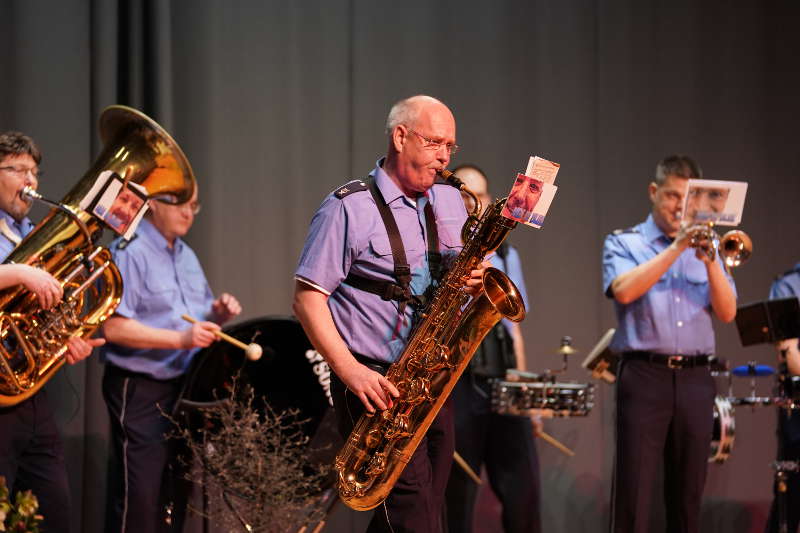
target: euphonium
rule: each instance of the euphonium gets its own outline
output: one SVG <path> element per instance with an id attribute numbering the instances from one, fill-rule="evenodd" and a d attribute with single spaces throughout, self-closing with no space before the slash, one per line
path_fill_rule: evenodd
<path id="1" fill-rule="evenodd" d="M 451 172 L 444 170 L 441 174 L 475 199 L 475 207 L 462 232 L 463 248 L 423 311 L 400 358 L 389 369 L 386 376 L 401 393 L 390 408 L 372 415 L 363 414 L 335 460 L 340 496 L 347 505 L 356 510 L 368 510 L 378 505 L 386 498 L 484 337 L 494 325 L 504 317 L 520 322 L 525 316 L 524 302 L 512 281 L 501 271 L 489 267 L 483 274 L 483 289 L 471 299 L 464 289 L 465 280 L 490 252 L 496 249 L 517 223 L 500 215 L 506 199 L 495 201 L 479 219 L 480 202 Z"/>
<path id="2" fill-rule="evenodd" d="M 90 337 L 113 312 L 120 301 L 123 289 L 122 280 L 108 249 L 96 244 L 102 233 L 102 221 L 78 206 L 103 171 L 114 171 L 124 180 L 144 185 L 150 197 L 162 196 L 178 203 L 190 200 L 196 185 L 193 173 L 188 161 L 178 145 L 157 123 L 138 111 L 122 106 L 111 106 L 104 110 L 100 119 L 100 133 L 105 147 L 92 167 L 59 203 L 45 202 L 56 206 L 11 253 L 5 263 L 27 264 L 47 270 L 61 283 L 64 293 L 63 300 L 47 311 L 40 309 L 35 295 L 19 285 L 0 291 L 0 407 L 14 405 L 36 393 L 63 364 L 67 339 L 73 336 Z M 28 196 L 42 199 L 36 192 L 25 191 Z"/>

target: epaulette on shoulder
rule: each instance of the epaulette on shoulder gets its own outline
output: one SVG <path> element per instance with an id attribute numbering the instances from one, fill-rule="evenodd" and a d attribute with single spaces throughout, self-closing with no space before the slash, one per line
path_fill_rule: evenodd
<path id="1" fill-rule="evenodd" d="M 612 232 L 613 235 L 616 236 L 629 233 L 639 233 L 639 230 L 635 227 L 631 227 L 629 228 L 621 229 L 617 229 Z"/>
<path id="2" fill-rule="evenodd" d="M 121 239 L 119 241 L 115 247 L 119 250 L 123 250 L 132 242 L 138 237 L 138 234 L 134 234 L 129 240 Z"/>
<path id="3" fill-rule="evenodd" d="M 795 267 L 785 272 L 776 278 L 777 279 L 783 278 L 789 276 L 793 274 L 800 274 L 800 267 Z"/>
<path id="4" fill-rule="evenodd" d="M 342 186 L 337 189 L 334 194 L 338 199 L 342 199 L 347 196 L 356 192 L 365 191 L 367 190 L 367 184 L 362 180 L 357 179 L 349 182 Z"/>

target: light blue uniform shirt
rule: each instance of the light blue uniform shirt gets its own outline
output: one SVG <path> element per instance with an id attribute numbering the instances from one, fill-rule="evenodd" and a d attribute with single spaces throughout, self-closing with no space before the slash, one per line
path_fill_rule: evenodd
<path id="1" fill-rule="evenodd" d="M 489 259 L 491 265 L 505 273 L 518 289 L 522 297 L 526 311 L 530 311 L 528 299 L 523 274 L 521 261 L 518 252 L 515 247 L 508 245 L 505 260 L 500 257 L 497 253 L 492 254 Z M 502 322 L 507 330 L 511 332 L 514 322 L 504 318 Z"/>
<path id="2" fill-rule="evenodd" d="M 206 319 L 210 313 L 213 300 L 213 295 L 197 257 L 187 244 L 180 239 L 175 240 L 174 247 L 170 249 L 167 241 L 155 227 L 146 218 L 141 221 L 137 231 L 137 237 L 122 249 L 117 248 L 116 240 L 112 246 L 113 259 L 122 274 L 124 285 L 122 301 L 114 314 L 130 318 L 150 327 L 174 330 L 186 330 L 190 325 L 180 317 L 184 313 L 201 320 Z M 101 349 L 101 360 L 130 371 L 146 374 L 156 379 L 165 380 L 180 376 L 189 368 L 193 355 L 200 349 L 179 350 L 130 348 L 107 342 Z"/>
<path id="3" fill-rule="evenodd" d="M 653 286 L 637 300 L 625 306 L 614 301 L 618 325 L 610 347 L 614 352 L 645 351 L 670 355 L 676 354 L 689 355 L 714 354 L 715 347 L 708 279 L 705 264 L 695 257 L 695 249 L 687 248 Z M 647 220 L 631 229 L 610 235 L 606 239 L 603 251 L 603 285 L 605 293 L 610 297 L 609 289 L 613 280 L 622 274 L 651 259 L 670 245 L 672 241 L 660 231 L 650 214 Z M 713 267 L 722 269 L 721 261 L 717 258 Z M 735 292 L 732 278 L 726 274 Z"/>
<path id="4" fill-rule="evenodd" d="M 10 230 L 21 238 L 23 238 L 29 234 L 35 226 L 26 216 L 20 223 L 16 222 L 13 217 L 4 211 L 0 210 L 0 219 L 4 220 Z M 7 258 L 17 245 L 9 238 L 0 232 L 0 261 L 4 261 Z"/>
<path id="5" fill-rule="evenodd" d="M 800 263 L 797 263 L 792 271 L 786 273 L 774 281 L 770 290 L 769 299 L 779 299 L 791 297 L 796 297 L 800 298 Z"/>
<path id="6" fill-rule="evenodd" d="M 404 321 L 399 319 L 398 302 L 382 300 L 379 296 L 342 283 L 350 272 L 371 279 L 393 281 L 394 263 L 386 229 L 369 190 L 352 193 L 340 199 L 332 193 L 327 196 L 313 218 L 296 273 L 296 278 L 329 295 L 328 305 L 339 333 L 351 351 L 379 361 L 392 362 L 401 354 L 411 329 L 413 309 L 407 305 Z M 453 259 L 461 249 L 460 231 L 467 216 L 459 190 L 447 185 L 435 185 L 415 201 L 405 196 L 381 167 L 379 161 L 377 167 L 370 173 L 391 210 L 401 235 L 412 275 L 411 288 L 413 294 L 422 294 L 431 283 L 427 254 L 427 241 L 424 208 L 426 202 L 430 201 L 435 215 L 443 266 Z"/>

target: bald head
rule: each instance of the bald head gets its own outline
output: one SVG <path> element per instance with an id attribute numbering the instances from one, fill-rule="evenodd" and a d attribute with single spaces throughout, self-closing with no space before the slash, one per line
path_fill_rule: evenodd
<path id="1" fill-rule="evenodd" d="M 450 160 L 451 151 L 455 151 L 455 119 L 449 108 L 440 101 L 429 96 L 417 95 L 398 102 L 392 108 L 387 119 L 388 145 L 387 155 L 383 167 L 388 176 L 395 182 L 404 194 L 413 198 L 425 193 L 432 186 L 438 172 L 447 167 Z"/>
<path id="2" fill-rule="evenodd" d="M 452 118 L 452 114 L 445 104 L 439 100 L 430 96 L 424 95 L 416 95 L 397 102 L 392 107 L 387 118 L 386 125 L 386 133 L 390 137 L 397 126 L 402 124 L 414 128 L 417 126 L 421 113 L 434 109 L 443 110 Z"/>

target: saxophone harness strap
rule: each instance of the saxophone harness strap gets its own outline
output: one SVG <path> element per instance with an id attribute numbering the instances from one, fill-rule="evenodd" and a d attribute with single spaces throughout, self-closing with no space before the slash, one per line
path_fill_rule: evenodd
<path id="1" fill-rule="evenodd" d="M 369 190 L 373 197 L 387 232 L 394 262 L 394 276 L 396 281 L 378 280 L 364 277 L 350 272 L 344 282 L 349 285 L 361 290 L 375 294 L 387 301 L 392 300 L 399 302 L 398 310 L 400 315 L 404 315 L 406 304 L 417 310 L 425 306 L 426 294 L 416 295 L 412 294 L 410 284 L 412 278 L 401 236 L 390 207 L 385 201 L 374 179 L 370 177 L 367 181 Z M 428 263 L 432 280 L 439 282 L 441 278 L 441 255 L 439 251 L 439 241 L 434 212 L 429 200 L 424 208 L 428 241 Z"/>

